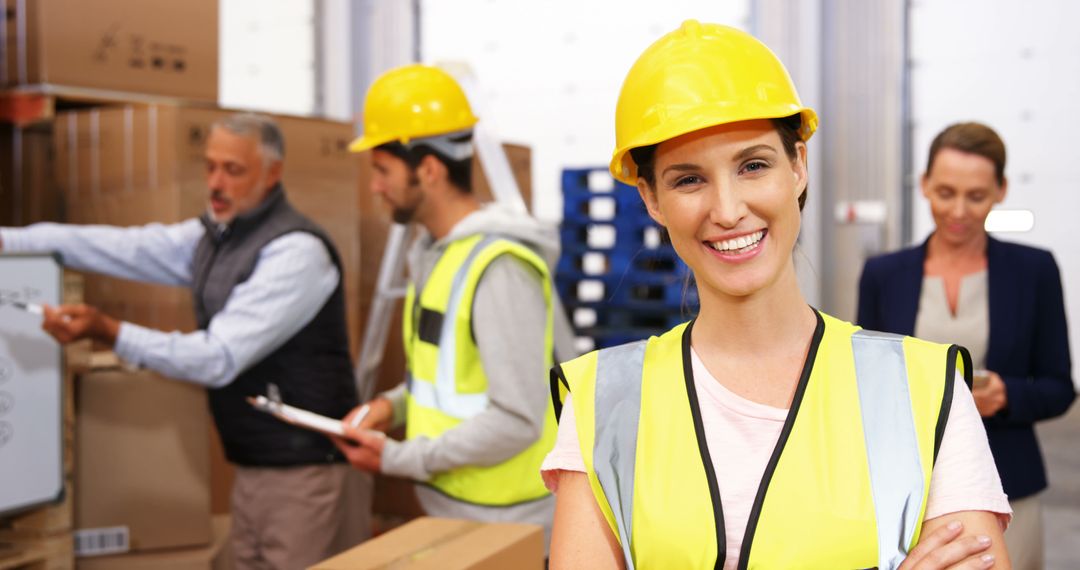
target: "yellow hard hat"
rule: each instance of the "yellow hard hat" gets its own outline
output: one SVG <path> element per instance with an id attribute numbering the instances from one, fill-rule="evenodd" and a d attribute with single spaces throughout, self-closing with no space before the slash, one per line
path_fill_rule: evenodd
<path id="1" fill-rule="evenodd" d="M 708 127 L 747 120 L 779 118 L 801 114 L 800 134 L 803 140 L 808 140 L 817 127 L 818 120 L 815 112 L 802 104 L 790 77 L 780 60 L 769 48 L 751 35 L 731 27 L 688 20 L 678 29 L 662 37 L 643 52 L 628 73 L 622 86 L 616 109 L 616 146 L 609 169 L 617 180 L 633 186 L 637 184 L 637 168 L 629 153 L 631 149 L 649 146 Z"/>
<path id="2" fill-rule="evenodd" d="M 447 73 L 435 67 L 417 64 L 412 64 L 393 69 L 380 76 L 370 87 L 364 104 L 363 121 L 363 134 L 349 145 L 349 151 L 360 152 L 393 141 L 407 143 L 412 139 L 442 135 L 470 128 L 478 122 L 460 85 Z"/>

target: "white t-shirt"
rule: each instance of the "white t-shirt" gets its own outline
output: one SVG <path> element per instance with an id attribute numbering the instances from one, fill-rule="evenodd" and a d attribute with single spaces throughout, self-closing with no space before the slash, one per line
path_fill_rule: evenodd
<path id="1" fill-rule="evenodd" d="M 789 411 L 746 400 L 728 390 L 710 374 L 692 348 L 692 367 L 708 449 L 724 451 L 711 453 L 724 512 L 726 544 L 725 570 L 736 568 L 744 534 L 756 493 Z M 955 384 L 951 410 L 932 475 L 925 520 L 960 511 L 988 511 L 996 513 L 1003 527 L 1010 520 L 1011 511 L 991 454 L 983 425 L 969 390 L 959 375 Z M 549 490 L 557 492 L 559 470 L 584 472 L 573 407 L 569 396 L 562 411 L 556 444 L 542 465 L 542 473 Z M 741 465 L 743 469 L 731 469 L 731 465 Z"/>

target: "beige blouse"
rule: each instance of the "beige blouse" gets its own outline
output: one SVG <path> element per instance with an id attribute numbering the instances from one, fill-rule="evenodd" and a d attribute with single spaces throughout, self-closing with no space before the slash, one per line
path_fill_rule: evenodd
<path id="1" fill-rule="evenodd" d="M 974 368 L 984 368 L 989 335 L 989 314 L 988 275 L 986 269 L 963 277 L 961 281 L 956 316 L 952 315 L 948 305 L 943 278 L 934 276 L 924 277 L 917 313 L 914 332 L 916 337 L 935 342 L 962 345 L 970 351 Z"/>

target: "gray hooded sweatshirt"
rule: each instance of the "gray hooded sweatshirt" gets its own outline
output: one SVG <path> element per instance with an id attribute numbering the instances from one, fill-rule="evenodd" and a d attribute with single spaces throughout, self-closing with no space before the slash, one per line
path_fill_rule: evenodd
<path id="1" fill-rule="evenodd" d="M 544 350 L 546 310 L 540 276 L 532 267 L 512 256 L 500 256 L 486 269 L 477 287 L 473 308 L 473 328 L 482 364 L 488 379 L 488 408 L 434 439 L 420 437 L 402 442 L 388 440 L 382 456 L 382 473 L 407 478 L 423 483 L 434 475 L 461 466 L 494 466 L 520 453 L 540 437 L 550 396 Z M 435 241 L 426 232 L 417 238 L 409 253 L 409 272 L 418 292 L 422 290 L 435 265 L 452 241 L 479 233 L 501 235 L 532 248 L 553 270 L 559 253 L 558 231 L 524 214 L 517 214 L 493 204 L 474 212 L 458 223 L 445 238 Z M 428 515 L 479 520 L 489 522 L 523 522 L 543 525 L 549 538 L 555 498 L 551 497 L 508 507 L 488 507 L 457 501 L 425 485 L 417 485 L 417 497 Z M 405 421 L 405 384 L 383 394 L 394 404 L 394 421 L 399 425 Z M 556 333 L 556 353 L 568 355 L 573 339 Z"/>

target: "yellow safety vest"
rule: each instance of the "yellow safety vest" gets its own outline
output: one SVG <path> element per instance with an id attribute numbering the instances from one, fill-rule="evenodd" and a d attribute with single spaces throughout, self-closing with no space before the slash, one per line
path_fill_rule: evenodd
<path id="1" fill-rule="evenodd" d="M 866 330 L 818 312 L 818 324 L 788 416 L 759 487 L 744 536 L 738 568 L 762 569 L 896 568 L 919 539 L 933 465 L 948 416 L 958 364 L 970 385 L 970 359 L 965 349 Z M 558 415 L 566 389 L 571 392 L 581 450 L 593 494 L 622 548 L 628 569 L 683 568 L 687 569 L 722 568 L 726 554 L 723 512 L 712 457 L 723 460 L 724 450 L 707 448 L 690 361 L 691 322 L 652 339 L 588 353 L 553 370 L 552 381 Z"/>
<path id="2" fill-rule="evenodd" d="M 405 303 L 403 327 L 407 370 L 407 438 L 425 437 L 434 439 L 485 409 L 488 404 L 488 382 L 473 334 L 472 323 L 473 301 L 480 278 L 490 263 L 501 255 L 508 254 L 526 262 L 541 275 L 547 312 L 544 353 L 546 357 L 544 370 L 537 370 L 537 382 L 543 382 L 548 368 L 552 365 L 553 341 L 552 286 L 548 268 L 542 259 L 527 247 L 505 238 L 478 234 L 453 241 L 437 262 L 418 299 L 414 286 L 410 286 Z M 542 481 L 539 470 L 544 457 L 554 444 L 557 427 L 550 406 L 542 434 L 538 440 L 514 457 L 495 466 L 467 466 L 436 474 L 428 484 L 456 500 L 489 506 L 504 506 L 535 500 L 550 495 Z"/>

